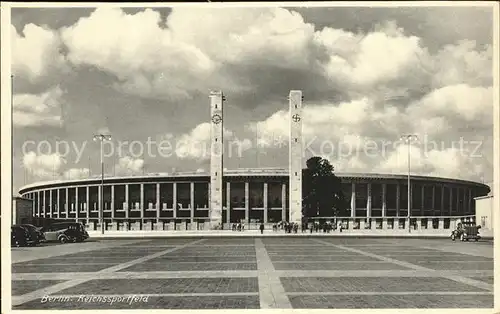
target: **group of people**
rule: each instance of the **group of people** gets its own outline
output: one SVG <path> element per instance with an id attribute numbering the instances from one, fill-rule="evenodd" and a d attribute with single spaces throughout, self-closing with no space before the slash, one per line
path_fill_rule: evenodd
<path id="1" fill-rule="evenodd" d="M 313 231 L 318 232 L 323 231 L 323 233 L 328 233 L 336 229 L 336 228 L 335 224 L 329 221 L 326 222 L 320 225 L 318 222 L 315 222 L 309 227 L 311 234 Z M 341 223 L 339 221 L 338 228 L 341 233 L 343 228 L 343 227 Z"/>
<path id="2" fill-rule="evenodd" d="M 338 227 L 333 223 L 328 221 L 324 223 L 320 224 L 319 222 L 313 222 L 308 224 L 306 223 L 301 224 L 290 222 L 282 221 L 273 225 L 273 231 L 278 231 L 278 229 L 283 230 L 287 233 L 297 233 L 299 229 L 299 225 L 302 233 L 309 231 L 310 233 L 323 231 L 324 233 L 328 233 L 338 228 L 341 233 L 343 229 L 343 225 L 339 222 Z"/>
<path id="3" fill-rule="evenodd" d="M 297 223 L 282 221 L 281 222 L 273 224 L 273 231 L 278 231 L 278 229 L 285 230 L 285 233 L 297 233 L 299 228 L 299 224 Z M 302 228 L 303 230 L 303 225 Z"/>
<path id="4" fill-rule="evenodd" d="M 338 227 L 333 223 L 328 221 L 321 224 L 318 222 L 308 223 L 310 224 L 304 223 L 301 224 L 293 222 L 281 221 L 273 224 L 272 229 L 275 233 L 279 230 L 283 230 L 287 233 L 298 233 L 299 229 L 303 233 L 309 231 L 310 233 L 323 231 L 324 233 L 328 233 L 338 228 L 341 233 L 343 228 L 342 223 L 338 222 Z M 232 223 L 232 231 L 245 231 L 245 225 L 243 221 L 238 223 Z M 261 233 L 263 233 L 265 229 L 265 225 L 261 222 L 259 226 Z"/>
<path id="5" fill-rule="evenodd" d="M 233 223 L 232 226 L 232 231 L 244 231 L 245 225 L 244 223 L 240 222 L 238 223 Z"/>

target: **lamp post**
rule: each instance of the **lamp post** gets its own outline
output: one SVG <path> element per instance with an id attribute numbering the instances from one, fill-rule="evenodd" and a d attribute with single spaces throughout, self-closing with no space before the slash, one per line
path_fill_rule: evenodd
<path id="1" fill-rule="evenodd" d="M 101 179 L 100 192 L 101 198 L 99 207 L 99 218 L 100 224 L 101 234 L 104 234 L 105 227 L 104 226 L 104 219 L 103 215 L 104 203 L 104 196 L 103 191 L 104 193 L 103 185 L 104 187 L 104 169 L 103 148 L 103 142 L 111 140 L 111 135 L 103 134 L 96 134 L 93 138 L 94 141 L 100 141 L 100 149 L 101 171 Z"/>
<path id="2" fill-rule="evenodd" d="M 408 229 L 410 233 L 411 231 L 411 224 L 410 226 L 411 220 L 411 181 L 411 166 L 410 162 L 411 148 L 411 143 L 414 141 L 418 140 L 418 136 L 414 134 L 406 134 L 401 136 L 401 140 L 405 142 L 408 146 L 408 163 L 407 194 L 408 192 L 407 201 L 407 207 Z"/>

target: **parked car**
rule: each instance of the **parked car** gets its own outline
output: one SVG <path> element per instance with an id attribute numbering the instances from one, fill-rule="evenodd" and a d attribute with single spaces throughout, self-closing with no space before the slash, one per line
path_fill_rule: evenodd
<path id="1" fill-rule="evenodd" d="M 83 225 L 84 224 L 72 222 L 62 222 L 60 223 L 54 223 L 47 227 L 43 229 L 47 241 L 57 241 L 61 243 L 74 242 L 81 242 L 89 238 L 89 236 Z"/>
<path id="2" fill-rule="evenodd" d="M 454 242 L 457 238 L 461 241 L 466 241 L 473 240 L 477 242 L 481 237 L 479 234 L 479 230 L 482 226 L 476 226 L 473 224 L 459 224 L 459 226 L 457 226 L 457 229 L 452 231 L 451 238 Z"/>
<path id="3" fill-rule="evenodd" d="M 30 238 L 33 242 L 29 244 L 35 246 L 40 243 L 39 238 L 39 232 L 35 226 L 26 224 L 17 224 L 12 226 L 16 227 L 20 227 L 24 229 L 29 233 L 30 237 Z"/>
<path id="4" fill-rule="evenodd" d="M 39 244 L 47 241 L 44 234 L 40 227 L 37 227 L 33 225 L 29 224 L 21 224 L 20 226 L 24 227 L 25 228 L 30 231 L 31 234 L 36 235 L 36 244 Z"/>
<path id="5" fill-rule="evenodd" d="M 32 245 L 35 243 L 35 239 L 33 238 L 31 233 L 25 228 L 21 226 L 17 225 L 13 225 L 12 227 L 11 225 L 11 246 L 14 247 L 19 247 Z"/>

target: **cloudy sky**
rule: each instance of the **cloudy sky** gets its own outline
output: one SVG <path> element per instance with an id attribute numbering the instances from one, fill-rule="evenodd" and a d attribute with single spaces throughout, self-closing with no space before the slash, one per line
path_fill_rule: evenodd
<path id="1" fill-rule="evenodd" d="M 302 90 L 304 95 L 303 127 L 306 159 L 314 154 L 328 158 L 339 172 L 406 173 L 408 147 L 399 141 L 401 134 L 418 134 L 419 140 L 411 146 L 412 173 L 491 182 L 493 177 L 492 58 L 492 10 L 488 8 L 276 8 L 184 8 L 125 9 L 115 8 L 83 9 L 13 9 L 11 33 L 14 86 L 13 130 L 14 134 L 14 190 L 27 183 L 58 178 L 79 178 L 100 173 L 99 144 L 91 139 L 97 131 L 112 134 L 113 140 L 105 146 L 106 174 L 125 175 L 148 172 L 205 171 L 209 165 L 209 91 L 222 90 L 226 96 L 224 119 L 226 148 L 225 167 L 288 167 L 288 94 L 290 90 Z"/>

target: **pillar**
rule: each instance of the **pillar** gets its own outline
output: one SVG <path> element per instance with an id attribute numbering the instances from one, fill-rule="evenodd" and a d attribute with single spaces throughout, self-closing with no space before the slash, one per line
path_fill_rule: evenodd
<path id="1" fill-rule="evenodd" d="M 60 190 L 62 190 L 58 188 L 57 191 L 57 199 L 55 203 L 55 210 L 56 210 L 58 214 L 58 218 L 59 218 L 61 213 L 60 198 Z M 67 187 L 66 190 L 67 192 Z"/>
<path id="2" fill-rule="evenodd" d="M 439 230 L 444 230 L 444 218 L 440 217 L 439 219 L 438 226 Z"/>
<path id="3" fill-rule="evenodd" d="M 435 185 L 433 185 L 432 188 L 432 205 L 431 207 L 432 211 L 432 215 L 435 215 L 435 208 L 436 210 L 435 200 L 436 192 Z"/>
<path id="4" fill-rule="evenodd" d="M 144 200 L 144 185 L 142 182 L 140 185 L 140 205 L 139 205 L 141 213 L 140 216 L 141 220 L 145 219 L 144 218 L 145 207 Z"/>
<path id="5" fill-rule="evenodd" d="M 126 184 L 125 187 L 125 201 L 126 205 L 125 210 L 125 218 L 129 218 L 129 184 Z"/>
<path id="6" fill-rule="evenodd" d="M 78 187 L 75 187 L 75 200 L 76 214 L 75 212 L 76 221 L 78 221 L 79 217 L 79 213 L 80 209 L 79 206 L 79 202 Z"/>
<path id="7" fill-rule="evenodd" d="M 69 188 L 66 188 L 65 194 L 66 210 L 65 208 L 66 217 L 68 217 L 70 211 L 69 196 Z M 58 217 L 61 213 L 61 209 L 58 209 L 59 212 Z M 59 195 L 58 196 L 59 198 Z"/>
<path id="8" fill-rule="evenodd" d="M 48 190 L 49 196 L 49 205 L 50 217 L 53 218 L 53 204 L 52 206 L 53 202 L 52 196 L 53 192 L 52 194 L 52 189 L 50 189 Z"/>
<path id="9" fill-rule="evenodd" d="M 421 204 L 420 215 L 422 216 L 424 215 L 425 207 L 425 187 L 424 183 L 421 187 Z"/>
<path id="10" fill-rule="evenodd" d="M 444 216 L 444 190 L 445 188 L 443 184 L 441 187 L 441 197 L 440 212 L 440 216 Z"/>
<path id="11" fill-rule="evenodd" d="M 450 185 L 448 188 L 450 192 L 449 195 L 449 207 L 448 211 L 449 211 L 448 215 L 451 216 L 452 212 L 453 202 L 452 204 L 453 196 L 453 189 Z"/>
<path id="12" fill-rule="evenodd" d="M 156 183 L 156 222 L 158 223 L 160 219 L 161 204 L 160 201 L 160 183 Z"/>
<path id="13" fill-rule="evenodd" d="M 175 182 L 173 182 L 173 187 L 172 185 L 173 191 L 173 218 L 176 218 L 177 216 L 177 183 Z"/>
<path id="14" fill-rule="evenodd" d="M 231 204 L 231 195 L 230 186 L 231 186 L 230 182 L 226 182 L 226 208 L 227 206 L 226 215 L 226 219 L 227 223 L 229 223 L 231 222 L 230 218 Z"/>
<path id="15" fill-rule="evenodd" d="M 289 96 L 289 104 L 290 108 L 289 112 L 290 116 L 289 161 L 289 175 L 290 179 L 289 194 L 289 198 L 290 222 L 301 223 L 302 219 L 302 158 L 303 154 L 302 137 L 302 91 L 296 90 L 291 90 Z"/>
<path id="16" fill-rule="evenodd" d="M 35 217 L 37 216 L 37 212 L 36 214 L 37 208 L 36 208 L 37 206 L 35 200 L 35 194 L 33 191 L 30 195 L 30 196 L 32 200 L 32 207 L 31 212 L 32 210 L 32 216 Z"/>
<path id="17" fill-rule="evenodd" d="M 367 218 L 371 218 L 372 214 L 371 212 L 372 208 L 372 185 L 373 184 L 369 183 L 367 185 L 367 199 L 366 216 Z"/>
<path id="18" fill-rule="evenodd" d="M 286 213 L 286 208 L 287 204 L 286 199 L 286 183 L 283 183 L 282 186 L 282 221 L 286 221 L 287 220 Z"/>
<path id="19" fill-rule="evenodd" d="M 86 186 L 86 215 L 87 223 L 88 223 L 90 215 L 90 187 L 88 186 Z"/>
<path id="20" fill-rule="evenodd" d="M 263 203 L 264 209 L 263 218 L 263 222 L 266 223 L 268 222 L 268 183 L 266 182 L 264 182 L 263 191 L 263 199 L 264 205 Z"/>
<path id="21" fill-rule="evenodd" d="M 468 190 L 469 194 L 468 192 L 467 211 L 470 214 L 474 214 L 474 212 L 472 210 L 472 204 L 473 200 L 472 195 L 472 190 L 470 187 Z M 480 222 L 476 221 L 476 225 L 477 224 Z"/>
<path id="22" fill-rule="evenodd" d="M 101 222 L 101 217 L 103 220 L 103 224 L 104 222 L 104 205 L 102 201 L 103 197 L 103 187 L 101 190 L 101 185 L 99 185 L 98 188 L 98 201 L 97 208 L 99 209 L 98 212 L 99 221 L 98 224 L 102 223 Z M 103 207 L 101 211 L 101 206 Z M 102 218 L 101 216 L 102 214 Z"/>
<path id="23" fill-rule="evenodd" d="M 111 217 L 114 221 L 115 215 L 115 194 L 114 185 L 112 185 L 110 186 L 111 192 L 110 190 L 111 195 L 110 204 L 111 213 Z"/>
<path id="24" fill-rule="evenodd" d="M 42 205 L 41 200 L 41 193 L 39 190 L 37 193 L 38 202 L 37 205 L 38 217 L 41 217 L 41 215 L 42 209 L 41 211 L 42 206 L 40 205 Z"/>
<path id="25" fill-rule="evenodd" d="M 387 215 L 387 204 L 386 199 L 387 187 L 386 183 L 383 183 L 382 186 L 382 217 L 386 217 Z"/>
<path id="26" fill-rule="evenodd" d="M 224 96 L 221 91 L 210 92 L 211 129 L 211 144 L 210 177 L 210 207 L 209 211 L 210 223 L 213 227 L 222 223 L 222 195 L 223 191 L 222 187 L 223 181 L 223 106 Z"/>
<path id="27" fill-rule="evenodd" d="M 355 216 L 356 208 L 356 186 L 354 182 L 350 184 L 352 185 L 351 199 L 351 217 L 353 217 L 353 219 L 356 215 Z"/>
<path id="28" fill-rule="evenodd" d="M 401 184 L 397 183 L 396 190 L 396 217 L 399 217 L 400 215 L 400 185 Z"/>
<path id="29" fill-rule="evenodd" d="M 248 223 L 249 221 L 249 209 L 250 211 L 249 204 L 249 182 L 245 182 L 245 222 Z"/>
<path id="30" fill-rule="evenodd" d="M 190 182 L 190 222 L 192 223 L 194 222 L 194 218 L 195 200 L 195 184 L 194 182 Z"/>

